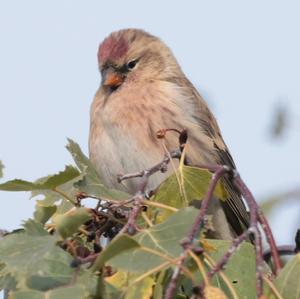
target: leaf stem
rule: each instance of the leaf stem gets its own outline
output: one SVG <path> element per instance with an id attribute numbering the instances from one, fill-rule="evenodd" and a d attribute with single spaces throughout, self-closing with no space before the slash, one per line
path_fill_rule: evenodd
<path id="1" fill-rule="evenodd" d="M 59 189 L 56 187 L 51 190 L 57 193 L 67 200 L 68 201 L 75 206 L 78 206 L 78 204 L 70 197 L 63 191 Z"/>
<path id="2" fill-rule="evenodd" d="M 207 274 L 204 268 L 204 266 L 201 260 L 193 251 L 189 250 L 188 249 L 188 254 L 190 255 L 197 265 L 199 269 L 199 271 L 200 271 L 204 281 L 205 286 L 209 285 L 210 284 L 209 282 L 209 278 L 208 280 Z"/>
<path id="3" fill-rule="evenodd" d="M 173 212 L 177 212 L 178 210 L 178 209 L 161 203 L 157 202 L 155 202 L 147 200 L 143 200 L 142 203 L 143 205 L 156 207 L 161 208 L 172 211 Z"/>
<path id="4" fill-rule="evenodd" d="M 263 276 L 263 279 L 267 284 L 270 288 L 274 295 L 279 299 L 284 299 L 280 294 L 273 283 L 265 276 Z"/>
<path id="5" fill-rule="evenodd" d="M 227 286 L 232 295 L 234 299 L 239 299 L 239 298 L 236 292 L 231 283 L 225 274 L 221 269 L 218 273 L 221 277 Z M 215 268 L 216 267 L 216 263 L 208 254 L 204 252 L 203 254 L 207 262 L 206 262 L 211 268 Z"/>

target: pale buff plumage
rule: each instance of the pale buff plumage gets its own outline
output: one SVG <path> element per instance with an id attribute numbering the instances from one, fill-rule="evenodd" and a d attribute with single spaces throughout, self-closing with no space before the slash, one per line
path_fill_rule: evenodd
<path id="1" fill-rule="evenodd" d="M 162 141 L 156 138 L 156 132 L 161 129 L 174 128 L 179 130 L 186 129 L 188 133 L 187 154 L 188 159 L 194 164 L 225 164 L 234 167 L 233 161 L 221 136 L 217 122 L 204 101 L 190 82 L 186 78 L 169 48 L 157 38 L 143 31 L 134 29 L 128 29 L 112 33 L 100 46 L 98 56 L 100 69 L 104 77 L 101 85 L 95 96 L 91 109 L 90 137 L 89 142 L 90 159 L 107 186 L 125 190 L 134 194 L 137 189 L 139 179 L 128 180 L 122 185 L 117 182 L 117 175 L 139 171 L 149 168 L 161 160 L 165 153 L 165 149 L 172 150 L 178 148 L 178 133 L 168 133 L 166 140 Z M 247 224 L 248 216 L 240 196 L 227 178 L 223 181 L 231 197 L 224 203 L 215 200 L 210 207 L 216 232 L 213 237 L 228 239 L 234 234 L 239 234 Z M 149 184 L 150 189 L 156 188 L 169 173 L 172 168 L 165 174 L 157 173 L 151 177 Z M 105 79 L 107 74 L 120 75 L 120 80 L 106 85 Z M 125 66 L 132 60 L 138 60 L 134 68 L 130 70 Z"/>

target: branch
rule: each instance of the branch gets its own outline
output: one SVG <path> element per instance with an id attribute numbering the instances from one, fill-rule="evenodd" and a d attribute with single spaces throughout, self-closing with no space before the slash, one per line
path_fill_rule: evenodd
<path id="1" fill-rule="evenodd" d="M 138 229 L 136 223 L 136 221 L 143 206 L 143 203 L 146 196 L 146 190 L 150 176 L 157 172 L 166 172 L 168 165 L 170 162 L 171 158 L 181 158 L 181 150 L 175 150 L 164 156 L 161 162 L 158 163 L 149 169 L 134 173 L 122 175 L 118 177 L 118 181 L 121 182 L 125 180 L 138 177 L 142 178 L 139 188 L 136 194 L 132 197 L 133 203 L 133 207 L 131 211 L 127 222 L 120 232 L 121 233 L 127 232 L 131 235 L 135 234 Z"/>
<path id="2" fill-rule="evenodd" d="M 192 250 L 198 249 L 194 247 L 194 239 L 198 234 L 200 230 L 202 224 L 207 211 L 208 206 L 213 196 L 214 191 L 218 181 L 225 173 L 229 171 L 229 168 L 226 166 L 219 166 L 219 167 L 214 174 L 211 180 L 206 194 L 203 200 L 202 199 L 201 207 L 193 225 L 189 232 L 187 236 L 182 242 L 183 252 L 180 257 L 177 263 L 177 266 L 174 271 L 170 282 L 167 288 L 164 299 L 170 299 L 174 298 L 178 280 L 181 273 L 182 267 L 188 256 L 188 252 Z"/>
<path id="3" fill-rule="evenodd" d="M 278 252 L 278 248 L 276 245 L 271 229 L 265 217 L 259 207 L 258 208 L 258 219 L 264 231 L 268 242 L 270 246 L 270 250 L 272 258 L 273 258 L 274 270 L 274 274 L 276 275 L 278 274 L 280 269 L 281 269 L 281 264 Z"/>

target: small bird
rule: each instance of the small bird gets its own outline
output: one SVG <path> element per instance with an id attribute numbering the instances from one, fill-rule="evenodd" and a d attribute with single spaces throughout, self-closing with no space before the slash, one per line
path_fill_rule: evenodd
<path id="1" fill-rule="evenodd" d="M 171 50 L 158 38 L 142 30 L 136 29 L 124 29 L 110 34 L 99 46 L 98 55 L 98 63 L 102 78 L 101 86 L 96 93 L 91 107 L 90 116 L 89 157 L 99 175 L 107 186 L 123 190 L 135 194 L 139 185 L 139 178 L 128 180 L 121 184 L 117 183 L 117 175 L 140 171 L 151 167 L 160 161 L 167 151 L 178 149 L 178 133 L 169 132 L 163 142 L 156 137 L 157 130 L 172 128 L 181 131 L 186 128 L 188 136 L 186 148 L 186 154 L 190 162 L 195 165 L 212 165 L 221 164 L 235 168 L 234 162 L 223 139 L 215 118 L 204 101 L 190 81 L 185 76 Z M 230 239 L 240 234 L 248 227 L 249 217 L 240 194 L 227 175 L 222 181 L 229 195 L 225 202 L 214 199 L 209 207 L 214 228 L 213 238 Z M 148 188 L 154 189 L 173 171 L 172 167 L 167 173 L 157 173 L 150 177 Z"/>

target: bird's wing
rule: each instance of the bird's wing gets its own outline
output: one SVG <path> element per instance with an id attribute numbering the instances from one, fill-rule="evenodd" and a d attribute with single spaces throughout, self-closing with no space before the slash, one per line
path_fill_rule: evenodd
<path id="1" fill-rule="evenodd" d="M 201 135 L 205 134 L 211 139 L 213 146 L 213 154 L 210 163 L 225 165 L 227 165 L 234 169 L 236 168 L 235 164 L 229 151 L 223 139 L 218 125 L 213 115 L 207 105 L 198 92 L 188 80 L 186 79 L 182 86 L 188 86 L 184 93 L 191 93 L 186 96 L 189 100 L 189 106 L 192 102 L 193 107 L 189 111 L 194 111 L 192 118 L 201 128 Z M 222 180 L 223 184 L 229 195 L 226 201 L 222 201 L 222 206 L 229 223 L 235 232 L 239 235 L 249 226 L 249 216 L 240 193 L 234 185 L 232 179 L 229 175 L 225 175 Z M 194 131 L 193 135 L 200 134 L 200 131 Z"/>

